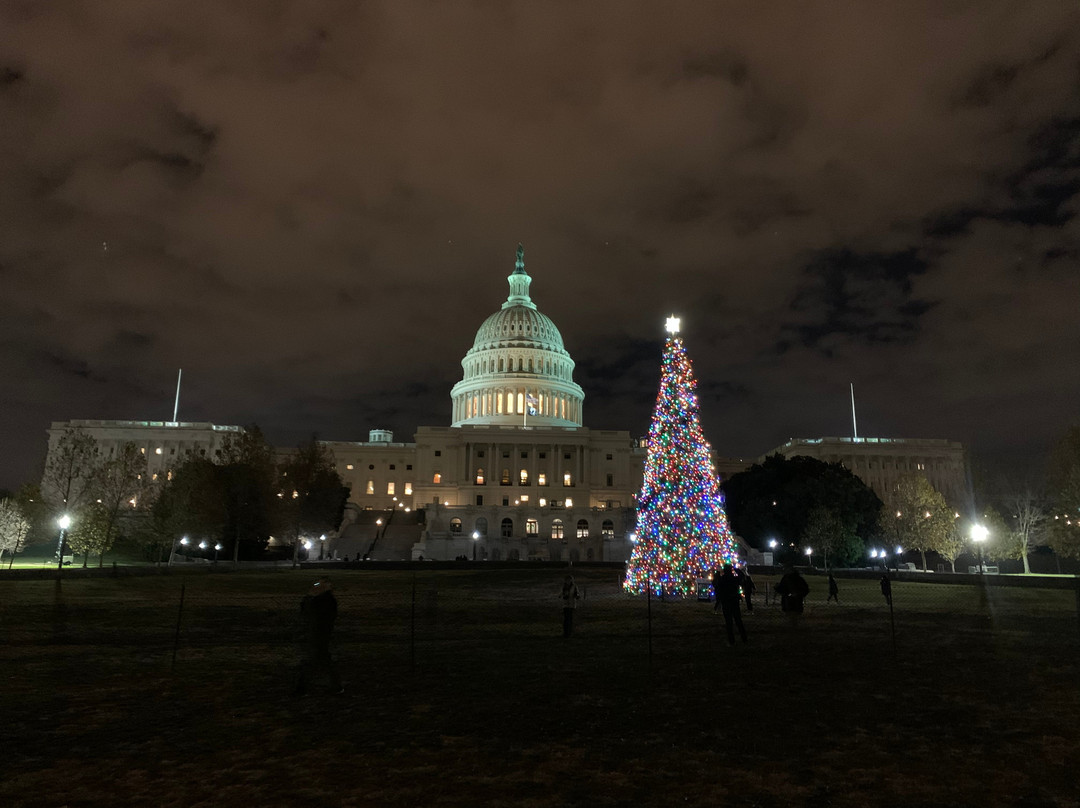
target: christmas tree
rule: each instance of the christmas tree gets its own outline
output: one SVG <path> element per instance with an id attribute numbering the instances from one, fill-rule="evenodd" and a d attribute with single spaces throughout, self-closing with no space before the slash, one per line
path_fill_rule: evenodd
<path id="1" fill-rule="evenodd" d="M 710 448 L 701 430 L 692 367 L 678 332 L 679 320 L 673 317 L 667 323 L 669 334 L 663 354 L 661 381 L 648 438 L 643 487 L 638 502 L 637 542 L 633 550 L 624 585 L 626 592 L 639 594 L 650 590 L 655 594 L 689 594 L 694 590 L 695 578 L 711 576 L 712 570 L 726 563 L 736 563 L 736 543 L 729 527 L 717 478 L 710 457 Z"/>

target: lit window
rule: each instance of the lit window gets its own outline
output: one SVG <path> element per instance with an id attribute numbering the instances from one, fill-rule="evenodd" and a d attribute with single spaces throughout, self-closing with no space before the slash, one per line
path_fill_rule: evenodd
<path id="1" fill-rule="evenodd" d="M 387 483 L 387 495 L 395 495 L 395 482 L 392 481 Z"/>
<path id="2" fill-rule="evenodd" d="M 366 494 L 370 495 L 374 495 L 374 480 L 368 480 L 366 487 Z"/>
<path id="3" fill-rule="evenodd" d="M 510 485 L 510 473 L 509 469 L 503 468 L 501 475 L 501 485 Z"/>
<path id="4" fill-rule="evenodd" d="M 484 473 L 482 468 L 478 468 L 476 472 L 475 479 L 475 485 L 484 485 L 485 480 Z"/>
<path id="5" fill-rule="evenodd" d="M 450 534 L 462 534 L 462 522 L 460 518 L 454 517 L 450 522 Z"/>
<path id="6" fill-rule="evenodd" d="M 412 496 L 413 492 L 412 482 L 406 482 L 404 486 L 404 492 L 406 496 Z"/>
<path id="7" fill-rule="evenodd" d="M 589 532 L 588 520 L 580 519 L 577 523 L 576 535 L 578 539 L 588 538 Z"/>
<path id="8" fill-rule="evenodd" d="M 527 536 L 537 536 L 539 529 L 538 520 L 534 518 L 529 518 L 526 522 L 526 532 Z"/>
<path id="9" fill-rule="evenodd" d="M 162 448 L 158 446 L 155 450 L 155 454 L 158 455 L 162 455 Z"/>
<path id="10" fill-rule="evenodd" d="M 146 449 L 145 447 L 141 447 L 140 450 L 141 454 L 145 455 L 146 453 Z"/>
<path id="11" fill-rule="evenodd" d="M 604 520 L 602 524 L 601 535 L 605 538 L 614 538 L 614 526 L 612 520 Z"/>
<path id="12" fill-rule="evenodd" d="M 527 469 L 521 469 L 519 473 L 519 479 L 521 485 L 529 485 L 529 477 Z"/>
<path id="13" fill-rule="evenodd" d="M 346 469 L 351 471 L 352 470 L 354 469 L 354 465 L 352 464 L 347 464 L 346 467 Z"/>
<path id="14" fill-rule="evenodd" d="M 551 532 L 551 539 L 564 539 L 564 527 L 561 519 L 554 519 L 552 523 Z"/>
<path id="15" fill-rule="evenodd" d="M 567 472 L 563 476 L 563 485 L 566 487 L 572 487 L 572 478 L 571 473 Z"/>
<path id="16" fill-rule="evenodd" d="M 547 505 L 547 500 L 544 498 L 540 498 L 539 501 L 539 507 L 543 507 Z"/>
<path id="17" fill-rule="evenodd" d="M 529 500 L 529 496 L 527 495 L 523 495 L 519 498 L 521 502 L 528 502 Z"/>
<path id="18" fill-rule="evenodd" d="M 565 499 L 564 503 L 564 507 L 569 508 L 573 507 L 573 500 L 569 497 Z"/>
<path id="19" fill-rule="evenodd" d="M 538 473 L 537 481 L 539 486 L 547 486 L 546 474 L 544 473 Z"/>
<path id="20" fill-rule="evenodd" d="M 435 472 L 433 476 L 433 483 L 436 484 L 440 484 L 441 482 L 441 473 L 437 472 Z"/>
<path id="21" fill-rule="evenodd" d="M 152 481 L 157 481 L 158 477 L 158 475 L 159 474 L 155 473 L 152 476 Z"/>

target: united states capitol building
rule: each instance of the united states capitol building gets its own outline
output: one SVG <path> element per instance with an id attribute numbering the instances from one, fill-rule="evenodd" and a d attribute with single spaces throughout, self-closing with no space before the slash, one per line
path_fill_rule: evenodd
<path id="1" fill-rule="evenodd" d="M 383 560 L 469 560 L 624 561 L 629 558 L 635 520 L 634 499 L 642 484 L 645 441 L 620 430 L 591 430 L 583 422 L 584 393 L 573 377 L 575 365 L 554 322 L 539 311 L 530 294 L 531 282 L 520 245 L 505 302 L 480 325 L 462 361 L 462 379 L 452 387 L 449 426 L 419 426 L 411 442 L 396 441 L 389 430 L 371 429 L 367 441 L 324 441 L 350 494 L 341 528 L 329 537 L 322 552 L 336 558 Z M 888 504 L 902 474 L 922 473 L 957 506 L 966 493 L 966 467 L 962 445 L 948 440 L 861 438 L 794 439 L 764 454 L 807 455 L 846 465 Z M 53 423 L 48 435 L 50 453 L 66 428 L 78 427 L 94 437 L 106 456 L 133 441 L 147 457 L 149 474 L 168 477 L 186 455 L 218 456 L 225 436 L 241 428 L 207 423 L 73 420 Z M 714 465 L 721 479 L 749 467 L 754 462 L 714 457 Z"/>

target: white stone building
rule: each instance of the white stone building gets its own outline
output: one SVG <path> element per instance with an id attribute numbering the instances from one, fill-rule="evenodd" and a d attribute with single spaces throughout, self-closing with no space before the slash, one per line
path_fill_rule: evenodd
<path id="1" fill-rule="evenodd" d="M 628 535 L 633 529 L 633 497 L 640 488 L 644 450 L 626 431 L 589 430 L 582 422 L 584 393 L 573 380 L 574 363 L 555 324 L 538 310 L 529 293 L 531 282 L 519 247 L 515 268 L 508 278 L 510 294 L 499 310 L 484 320 L 462 362 L 463 378 L 451 390 L 451 426 L 419 426 L 412 443 L 394 443 L 392 434 L 375 429 L 367 442 L 327 442 L 339 470 L 352 492 L 335 550 L 347 557 L 454 559 L 625 560 L 629 555 Z"/>

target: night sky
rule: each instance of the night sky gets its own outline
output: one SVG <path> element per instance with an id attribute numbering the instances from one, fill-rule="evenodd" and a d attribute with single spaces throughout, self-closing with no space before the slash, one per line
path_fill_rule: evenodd
<path id="1" fill-rule="evenodd" d="M 49 421 L 70 418 L 171 419 L 177 367 L 185 369 L 179 419 L 260 425 L 284 446 L 315 432 L 325 439 L 362 440 L 377 426 L 409 441 L 417 425 L 449 425 L 451 388 L 480 323 L 504 301 L 517 243 L 524 243 L 534 302 L 559 326 L 585 392 L 585 425 L 645 434 L 657 387 L 665 317 L 677 313 L 697 373 L 705 434 L 722 455 L 754 457 L 794 436 L 850 435 L 849 382 L 855 381 L 861 436 L 956 438 L 993 463 L 1038 465 L 1045 450 L 1080 414 L 1080 10 L 1075 2 L 609 3 L 224 2 L 10 2 L 0 7 L 0 487 L 12 487 L 39 476 Z"/>

